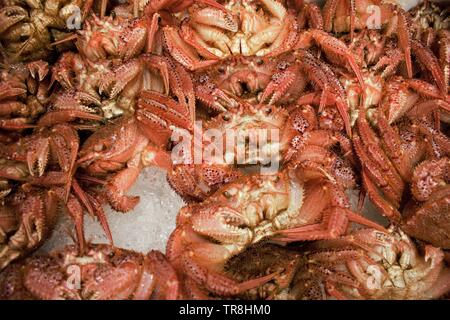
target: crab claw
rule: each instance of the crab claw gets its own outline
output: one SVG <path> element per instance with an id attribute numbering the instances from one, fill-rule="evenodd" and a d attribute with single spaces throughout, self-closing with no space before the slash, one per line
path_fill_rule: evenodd
<path id="1" fill-rule="evenodd" d="M 200 85 L 196 86 L 195 91 L 196 96 L 198 100 L 199 100 L 207 106 L 214 110 L 219 112 L 223 112 L 227 111 L 227 107 L 234 108 L 238 106 L 238 102 L 230 97 L 222 90 L 216 87 L 216 85 L 210 81 L 206 75 L 200 79 Z"/>
<path id="2" fill-rule="evenodd" d="M 0 10 L 0 34 L 4 32 L 10 28 L 12 26 L 23 20 L 28 18 L 28 12 L 23 8 L 19 6 L 6 6 Z"/>
<path id="3" fill-rule="evenodd" d="M 190 117 L 190 111 L 184 103 L 179 103 L 165 95 L 159 93 L 154 91 L 143 91 L 140 96 L 139 102 L 139 107 L 167 121 L 169 125 L 174 126 L 188 130 L 192 128 L 192 125 Z"/>
<path id="4" fill-rule="evenodd" d="M 226 183 L 232 182 L 241 176 L 240 172 L 232 167 L 225 165 L 181 165 L 177 166 L 174 166 L 173 169 L 168 171 L 167 179 L 172 188 L 187 202 L 198 201 L 204 200 L 209 195 Z"/>
<path id="5" fill-rule="evenodd" d="M 187 105 L 176 101 L 162 94 L 151 91 L 143 91 L 138 101 L 138 107 L 136 111 L 136 116 L 138 127 L 146 137 L 158 146 L 165 146 L 168 142 L 171 135 L 174 130 L 181 129 L 189 130 L 192 128 L 193 124 L 191 120 L 191 111 Z"/>
<path id="6" fill-rule="evenodd" d="M 126 88 L 128 84 L 133 83 L 133 79 L 137 78 L 139 74 L 141 74 L 143 68 L 141 60 L 136 59 L 132 59 L 127 62 L 116 67 L 105 75 L 100 81 L 99 89 L 100 93 L 104 93 L 108 94 L 109 98 L 115 98 Z"/>
<path id="7" fill-rule="evenodd" d="M 136 181 L 140 171 L 138 167 L 129 166 L 116 174 L 111 178 L 105 186 L 106 196 L 111 205 L 114 210 L 125 213 L 130 211 L 138 204 L 139 200 L 139 196 L 127 196 L 124 194 L 134 183 Z"/>
<path id="8" fill-rule="evenodd" d="M 39 127 L 43 127 L 72 121 L 77 119 L 77 118 L 89 120 L 99 121 L 103 119 L 103 117 L 95 113 L 96 109 L 89 105 L 101 106 L 101 102 L 95 97 L 89 94 L 80 91 L 70 90 L 60 95 L 54 100 L 53 109 L 42 116 L 39 120 L 37 124 Z"/>
<path id="9" fill-rule="evenodd" d="M 175 60 L 181 64 L 190 71 L 194 71 L 198 69 L 205 68 L 214 64 L 217 63 L 217 60 L 201 60 L 193 48 L 186 44 L 178 32 L 174 27 L 167 26 L 163 28 L 164 42 L 167 49 Z"/>
<path id="10" fill-rule="evenodd" d="M 284 71 L 277 73 L 272 76 L 272 80 L 267 86 L 263 92 L 261 98 L 261 102 L 265 102 L 269 99 L 268 104 L 271 105 L 275 103 L 284 96 L 294 82 L 297 78 L 297 74 L 293 68 L 295 67 L 291 67 Z"/>
<path id="11" fill-rule="evenodd" d="M 143 276 L 141 277 L 144 281 L 140 280 L 142 284 L 132 298 L 135 300 L 147 300 L 150 295 L 152 299 L 159 300 L 174 300 L 178 299 L 181 293 L 180 284 L 176 272 L 165 256 L 160 251 L 152 250 L 145 256 L 145 264 Z"/>
<path id="12" fill-rule="evenodd" d="M 43 176 L 44 172 L 47 165 L 49 154 L 49 138 L 41 138 L 36 141 L 32 147 L 33 149 L 27 152 L 27 162 L 30 174 L 33 176 Z"/>
<path id="13" fill-rule="evenodd" d="M 268 275 L 253 279 L 243 282 L 239 282 L 227 276 L 214 271 L 210 270 L 197 261 L 197 259 L 201 261 L 201 256 L 206 256 L 220 258 L 221 253 L 218 247 L 212 244 L 201 243 L 196 245 L 195 251 L 188 250 L 183 256 L 183 268 L 186 274 L 190 275 L 196 283 L 210 291 L 222 296 L 234 296 L 250 289 L 259 287 L 276 277 L 277 273 L 273 273 Z M 197 256 L 197 252 L 201 252 L 201 255 Z"/>
<path id="14" fill-rule="evenodd" d="M 222 10 L 212 7 L 207 7 L 194 11 L 190 17 L 195 22 L 215 27 L 235 33 L 238 31 L 238 22 L 237 17 L 232 14 L 232 13 L 228 11 Z"/>
<path id="15" fill-rule="evenodd" d="M 49 67 L 48 63 L 42 60 L 37 60 L 39 61 L 34 61 L 27 64 L 27 66 L 29 70 L 32 77 L 37 80 L 42 81 L 48 73 L 49 71 Z"/>
<path id="16" fill-rule="evenodd" d="M 253 279 L 243 282 L 239 282 L 217 271 L 215 267 L 219 267 L 231 254 L 226 247 L 199 239 L 190 227 L 175 229 L 170 238 L 167 247 L 167 255 L 169 260 L 180 273 L 187 276 L 184 282 L 186 292 L 197 292 L 201 291 L 200 287 L 221 296 L 232 296 L 237 295 L 247 290 L 263 285 L 275 277 L 278 273 L 273 273 L 262 277 Z M 192 240 L 197 238 L 198 242 L 192 243 L 186 246 L 186 243 Z"/>
<path id="17" fill-rule="evenodd" d="M 221 241 L 227 243 L 247 243 L 251 240 L 252 234 L 245 228 L 240 226 L 249 224 L 249 222 L 240 212 L 227 207 L 212 207 L 207 208 L 192 216 L 191 220 L 192 222 L 192 228 L 197 232 L 204 235 Z"/>

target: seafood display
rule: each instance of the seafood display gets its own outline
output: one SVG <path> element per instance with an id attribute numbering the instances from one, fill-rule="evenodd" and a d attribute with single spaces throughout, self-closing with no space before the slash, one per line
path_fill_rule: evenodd
<path id="1" fill-rule="evenodd" d="M 327 0 L 323 7 L 308 1 L 266 0 L 161 0 L 139 1 L 0 0 L 0 299 L 68 299 L 72 300 L 125 299 L 143 300 L 156 299 L 443 299 L 450 293 L 450 40 L 450 8 L 426 0 L 408 11 L 392 0 Z M 131 219 L 140 197 L 128 193 L 145 167 L 157 167 L 164 171 L 170 186 L 184 201 L 165 251 L 138 252 L 114 246 L 105 206 Z M 61 215 L 67 215 L 72 224 L 73 244 L 48 252 L 36 252 L 52 234 Z M 110 243 L 92 243 L 84 233 L 85 214 L 95 218 Z"/>

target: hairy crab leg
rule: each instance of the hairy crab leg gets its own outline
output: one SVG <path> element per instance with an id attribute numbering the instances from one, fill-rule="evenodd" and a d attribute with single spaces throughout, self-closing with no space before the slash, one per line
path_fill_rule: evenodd
<path id="1" fill-rule="evenodd" d="M 346 232 L 349 222 L 354 222 L 368 227 L 375 228 L 382 231 L 386 231 L 382 226 L 355 213 L 348 209 L 335 207 L 327 209 L 324 213 L 324 217 L 321 223 L 304 226 L 296 228 L 281 230 L 276 233 L 281 235 L 280 240 L 286 242 L 293 242 L 310 240 L 333 239 L 342 235 Z"/>
<path id="2" fill-rule="evenodd" d="M 411 40 L 411 46 L 415 55 L 421 63 L 424 68 L 428 70 L 431 74 L 433 78 L 443 97 L 447 96 L 447 88 L 446 84 L 445 77 L 443 70 L 439 64 L 439 61 L 429 48 L 426 47 L 418 41 L 414 40 Z"/>

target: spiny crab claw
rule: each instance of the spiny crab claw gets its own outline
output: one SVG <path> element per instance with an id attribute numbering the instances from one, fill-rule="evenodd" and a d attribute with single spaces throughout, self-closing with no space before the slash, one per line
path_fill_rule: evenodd
<path id="1" fill-rule="evenodd" d="M 27 64 L 27 68 L 29 69 L 31 76 L 35 79 L 39 81 L 43 81 L 44 77 L 45 78 L 49 71 L 49 67 L 48 63 L 42 60 L 37 60 L 39 61 L 34 61 Z"/>
<path id="2" fill-rule="evenodd" d="M 84 119 L 88 120 L 99 121 L 103 119 L 101 115 L 96 114 L 97 110 L 90 106 L 94 106 L 98 107 L 101 106 L 101 102 L 96 97 L 84 92 L 71 89 L 62 94 L 57 96 L 54 102 L 51 110 L 41 117 L 37 123 L 39 127 L 44 127 L 66 122 L 70 122 L 77 119 Z"/>
<path id="3" fill-rule="evenodd" d="M 190 17 L 192 21 L 210 26 L 216 27 L 225 30 L 229 31 L 234 33 L 238 31 L 239 23 L 236 17 L 230 12 L 221 8 L 214 7 L 210 6 L 211 7 L 205 7 L 198 10 L 194 10 Z"/>
<path id="4" fill-rule="evenodd" d="M 199 100 L 207 106 L 216 111 L 221 112 L 225 112 L 228 107 L 234 108 L 238 106 L 238 102 L 227 95 L 224 91 L 217 87 L 214 83 L 209 80 L 208 76 L 204 75 L 199 78 L 200 84 L 195 87 L 195 94 L 198 100 Z"/>
<path id="5" fill-rule="evenodd" d="M 241 226 L 249 225 L 251 222 L 238 211 L 232 208 L 211 206 L 201 210 L 191 218 L 193 231 L 225 243 L 230 243 L 247 244 L 251 239 L 251 233 L 252 232 Z"/>
<path id="6" fill-rule="evenodd" d="M 298 91 L 302 91 L 305 85 L 304 77 L 301 73 L 297 65 L 293 65 L 288 67 L 287 69 L 274 74 L 272 77 L 271 81 L 267 86 L 263 92 L 261 98 L 260 97 L 261 102 L 266 102 L 271 105 L 277 102 L 282 99 L 286 99 L 286 96 L 289 95 L 288 91 L 292 89 L 293 85 Z"/>
<path id="7" fill-rule="evenodd" d="M 130 188 L 134 183 L 136 181 L 140 171 L 140 168 L 133 167 L 129 167 L 116 174 L 109 180 L 105 186 L 106 196 L 113 209 L 120 212 L 128 212 L 134 208 L 139 202 L 139 196 L 128 196 L 123 193 Z"/>
<path id="8" fill-rule="evenodd" d="M 36 141 L 34 145 L 32 150 L 27 153 L 27 160 L 29 171 L 31 175 L 42 176 L 46 168 L 49 156 L 49 138 L 44 138 Z"/>
<path id="9" fill-rule="evenodd" d="M 202 60 L 198 55 L 193 48 L 189 47 L 182 39 L 176 28 L 168 26 L 164 27 L 163 26 L 164 43 L 167 49 L 175 60 L 181 64 L 187 69 L 192 71 L 210 66 L 218 62 L 215 60 Z"/>

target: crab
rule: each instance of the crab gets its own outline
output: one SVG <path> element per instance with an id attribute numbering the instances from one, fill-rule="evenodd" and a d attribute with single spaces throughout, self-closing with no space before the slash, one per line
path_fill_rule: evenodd
<path id="1" fill-rule="evenodd" d="M 129 299 L 138 300 L 161 299 L 173 300 L 179 296 L 179 285 L 175 271 L 161 252 L 153 250 L 145 254 L 119 248 L 104 244 L 90 244 L 85 254 L 80 255 L 76 246 L 68 246 L 46 255 L 38 255 L 11 266 L 3 271 L 0 276 L 0 298 L 10 300 L 25 299 L 48 300 L 108 300 Z"/>
<path id="2" fill-rule="evenodd" d="M 112 237 L 102 208 L 100 204 L 102 201 L 97 193 L 90 189 L 86 190 L 82 187 L 82 183 L 75 178 L 76 169 L 76 161 L 79 150 L 79 139 L 77 131 L 69 124 L 59 124 L 48 129 L 44 128 L 24 137 L 13 143 L 3 146 L 0 155 L 3 161 L 1 166 L 0 177 L 9 181 L 11 186 L 7 191 L 15 193 L 13 186 L 19 184 L 16 189 L 42 189 L 52 193 L 56 199 L 59 207 L 63 206 L 75 224 L 79 246 L 83 251 L 85 242 L 84 235 L 83 218 L 85 210 L 98 218 L 108 238 L 112 241 Z"/>
<path id="3" fill-rule="evenodd" d="M 190 70 L 195 70 L 205 68 L 219 61 L 232 55 L 255 56 L 276 56 L 288 50 L 295 44 L 299 32 L 295 15 L 286 8 L 284 4 L 273 0 L 245 1 L 230 1 L 224 5 L 225 9 L 212 6 L 203 7 L 193 6 L 189 8 L 188 18 L 182 21 L 179 27 L 173 24 L 163 27 L 163 38 L 165 46 L 174 59 Z"/>
<path id="4" fill-rule="evenodd" d="M 119 59 L 126 61 L 137 56 L 141 53 L 146 51 L 148 32 L 150 27 L 147 18 L 126 19 L 121 17 L 105 17 L 101 19 L 94 14 L 91 19 L 86 19 L 84 28 L 78 31 L 76 37 L 76 45 L 81 56 L 91 62 L 95 62 L 106 59 Z"/>
<path id="5" fill-rule="evenodd" d="M 199 142 L 194 129 L 194 135 L 182 136 L 183 141 L 177 141 L 172 150 L 172 162 L 168 164 L 168 180 L 173 189 L 189 202 L 203 200 L 223 185 L 241 177 L 247 168 L 265 168 L 269 172 L 276 172 L 282 166 L 303 168 L 306 172 L 318 170 L 322 176 L 328 177 L 347 188 L 352 188 L 355 183 L 352 167 L 355 161 L 349 140 L 341 133 L 329 130 L 319 129 L 315 110 L 310 106 L 291 106 L 290 111 L 265 104 L 252 105 L 244 103 L 203 123 L 201 130 L 202 140 Z M 336 153 L 329 150 L 335 146 L 341 151 Z M 196 160 L 200 154 L 200 161 Z M 256 142 L 258 146 L 255 150 Z"/>
<path id="6" fill-rule="evenodd" d="M 296 277 L 292 280 L 291 298 L 302 299 L 394 299 L 434 299 L 442 297 L 450 290 L 450 273 L 444 262 L 444 252 L 440 249 L 427 244 L 421 251 L 414 243 L 402 230 L 392 227 L 387 231 L 374 230 L 370 228 L 355 230 L 349 234 L 334 240 L 325 240 L 314 243 L 305 250 L 305 261 L 303 267 L 299 267 Z"/>
<path id="7" fill-rule="evenodd" d="M 359 113 L 355 126 L 353 142 L 356 153 L 361 160 L 363 185 L 370 198 L 385 216 L 389 217 L 392 221 L 398 223 L 401 217 L 399 210 L 407 184 L 411 182 L 413 170 L 426 156 L 440 156 L 448 154 L 448 138 L 436 127 L 436 119 L 432 120 L 433 111 L 440 109 L 447 110 L 449 105 L 447 101 L 442 98 L 437 87 L 419 79 L 412 79 L 406 80 L 400 77 L 395 77 L 386 83 L 381 101 L 376 111 L 372 114 L 370 123 L 361 103 L 359 107 Z M 409 89 L 414 88 L 418 94 Z M 379 196 L 381 191 L 384 196 Z"/>
<path id="8" fill-rule="evenodd" d="M 44 112 L 51 98 L 51 94 L 49 91 L 49 67 L 47 63 L 41 60 L 37 60 L 26 64 L 15 64 L 8 67 L 3 67 L 1 71 L 0 78 L 0 128 L 8 130 L 20 130 L 32 127 L 38 116 Z"/>
<path id="9" fill-rule="evenodd" d="M 211 67 L 206 70 L 200 70 L 194 73 L 195 93 L 197 99 L 200 103 L 208 108 L 217 112 L 223 112 L 229 109 L 237 107 L 240 101 L 245 101 L 249 103 L 257 103 L 263 92 L 271 81 L 274 73 L 277 71 L 278 59 L 274 59 L 259 57 L 232 56 Z M 296 88 L 300 93 L 305 83 L 299 75 L 298 86 L 293 86 L 291 92 L 294 94 Z M 281 60 L 279 67 L 281 70 L 284 65 Z"/>
<path id="10" fill-rule="evenodd" d="M 27 164 L 29 172 L 31 176 L 43 176 L 49 164 L 57 164 L 62 172 L 69 173 L 73 172 L 79 146 L 79 139 L 78 134 L 72 126 L 66 124 L 54 125 L 49 129 L 45 128 L 30 135 L 25 136 L 18 141 L 8 145 L 4 145 L 1 154 L 8 159 L 22 162 Z"/>
<path id="11" fill-rule="evenodd" d="M 67 23 L 76 13 L 77 8 L 81 12 L 80 7 L 89 12 L 90 8 L 84 0 L 76 0 L 72 1 L 64 0 L 44 0 L 12 1 L 2 0 L 2 8 L 0 12 L 0 41 L 4 50 L 5 57 L 8 62 L 14 62 L 27 61 L 41 59 L 46 59 L 51 55 L 55 48 L 64 49 L 64 46 L 51 46 L 52 42 L 62 39 L 68 35 L 70 30 Z"/>
<path id="12" fill-rule="evenodd" d="M 276 274 L 270 274 L 240 282 L 224 274 L 224 267 L 229 259 L 241 253 L 250 246 L 271 238 L 283 242 L 291 242 L 334 238 L 345 233 L 349 223 L 354 222 L 372 226 L 376 228 L 383 228 L 350 210 L 348 200 L 342 188 L 326 179 L 308 176 L 300 170 L 284 170 L 276 174 L 268 175 L 253 174 L 245 176 L 221 188 L 203 202 L 198 204 L 191 204 L 181 209 L 177 218 L 177 226 L 169 238 L 166 252 L 169 259 L 181 277 L 184 289 L 188 297 L 193 291 L 222 296 L 236 296 L 250 289 L 256 288 L 275 278 Z"/>
<path id="13" fill-rule="evenodd" d="M 69 52 L 63 54 L 53 68 L 53 79 L 61 85 L 65 90 L 54 99 L 51 111 L 59 113 L 63 117 L 68 115 L 72 119 L 71 113 L 82 119 L 94 120 L 115 118 L 122 115 L 128 116 L 133 114 L 138 107 L 137 98 L 142 91 L 150 91 L 156 94 L 164 94 L 169 98 L 169 93 L 179 98 L 181 106 L 186 99 L 189 110 L 189 119 L 193 118 L 193 94 L 189 92 L 193 90 L 190 77 L 181 66 L 169 58 L 151 54 L 141 54 L 124 62 L 118 62 L 114 60 L 101 60 L 95 63 L 89 62 L 79 54 Z M 47 117 L 53 117 L 51 112 Z"/>

